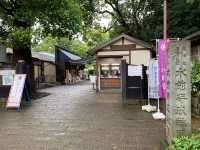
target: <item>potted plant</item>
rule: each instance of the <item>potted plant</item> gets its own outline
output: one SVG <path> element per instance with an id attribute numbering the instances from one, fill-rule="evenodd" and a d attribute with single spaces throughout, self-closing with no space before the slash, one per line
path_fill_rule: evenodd
<path id="1" fill-rule="evenodd" d="M 200 115 L 200 62 L 199 60 L 195 60 L 194 62 L 193 60 L 192 67 L 192 111 L 196 114 Z"/>

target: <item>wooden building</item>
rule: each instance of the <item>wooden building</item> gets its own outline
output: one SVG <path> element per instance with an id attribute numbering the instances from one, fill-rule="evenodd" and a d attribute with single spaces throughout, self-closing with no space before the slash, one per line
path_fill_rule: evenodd
<path id="1" fill-rule="evenodd" d="M 89 51 L 89 54 L 95 57 L 96 59 L 97 80 L 97 89 L 100 90 L 106 88 L 121 88 L 121 81 L 120 68 L 121 60 L 125 59 L 127 63 L 127 64 L 148 66 L 149 61 L 151 58 L 151 51 L 152 53 L 151 45 L 145 42 L 125 34 L 123 34 L 119 36 L 94 48 Z"/>
<path id="2" fill-rule="evenodd" d="M 32 52 L 32 58 L 34 66 L 34 77 L 38 88 L 39 86 L 40 88 L 40 84 L 43 83 L 56 83 L 56 72 L 55 59 L 55 55 L 50 53 L 44 52 Z"/>
<path id="3" fill-rule="evenodd" d="M 55 50 L 56 74 L 56 81 L 62 84 L 72 84 L 76 83 L 76 82 L 81 80 L 83 72 L 83 70 L 85 67 L 85 61 L 83 61 L 81 57 L 73 53 L 66 48 L 61 47 L 59 46 L 55 46 Z"/>
<path id="4" fill-rule="evenodd" d="M 197 32 L 196 32 L 184 38 L 184 40 L 190 40 L 191 42 L 191 58 L 192 60 L 196 59 L 200 60 L 200 31 L 199 31 Z"/>
<path id="5" fill-rule="evenodd" d="M 37 88 L 41 87 L 40 85 L 44 83 L 55 83 L 56 81 L 56 74 L 55 59 L 55 55 L 50 53 L 39 51 L 41 52 L 38 52 L 32 51 L 32 59 L 34 67 L 34 75 L 35 83 Z M 15 65 L 14 63 L 13 65 L 13 50 L 11 48 L 7 48 L 6 50 L 7 56 L 6 61 L 7 59 L 7 64 L 10 64 L 14 69 Z"/>

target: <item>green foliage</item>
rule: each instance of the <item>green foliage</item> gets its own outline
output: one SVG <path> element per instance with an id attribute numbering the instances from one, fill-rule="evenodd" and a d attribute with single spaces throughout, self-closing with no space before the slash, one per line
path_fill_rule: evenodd
<path id="1" fill-rule="evenodd" d="M 95 75 L 95 74 L 94 70 L 88 70 L 88 75 Z"/>
<path id="2" fill-rule="evenodd" d="M 85 21 L 88 21 L 84 11 L 82 10 L 86 11 L 87 9 L 87 14 L 90 14 L 90 21 L 91 19 L 93 9 L 88 7 L 93 5 L 93 1 L 89 0 L 80 1 L 78 0 L 19 0 L 0 0 L 0 17 L 1 21 L 0 24 L 1 40 L 8 41 L 14 46 L 19 45 L 29 44 L 30 48 L 30 42 L 34 32 L 31 31 L 31 28 L 37 24 L 41 25 L 40 26 L 41 32 L 46 37 L 49 33 L 53 36 L 65 37 L 70 38 L 74 35 L 81 31 L 83 25 Z"/>
<path id="3" fill-rule="evenodd" d="M 185 136 L 178 138 L 176 138 L 172 140 L 172 144 L 169 149 L 172 150 L 199 150 L 200 148 L 200 136 L 198 135 L 194 136 L 190 136 L 192 137 Z"/>
<path id="4" fill-rule="evenodd" d="M 41 40 L 42 41 L 38 44 L 34 45 L 32 49 L 35 51 L 47 51 L 51 53 L 54 53 L 55 47 L 55 45 L 57 45 L 69 48 L 70 50 L 71 51 L 83 57 L 86 57 L 87 53 L 87 51 L 89 48 L 86 43 L 83 42 L 77 39 L 71 40 L 70 40 L 67 38 L 60 38 L 54 37 L 50 35 L 48 35 L 48 36 Z"/>
<path id="5" fill-rule="evenodd" d="M 83 42 L 79 40 L 72 40 L 71 42 L 70 49 L 75 52 L 75 53 L 81 55 L 79 56 L 86 57 L 87 56 L 87 52 L 89 48 L 86 43 Z"/>
<path id="6" fill-rule="evenodd" d="M 154 39 L 163 37 L 163 0 L 109 0 L 105 0 L 103 6 L 108 5 L 112 8 L 112 11 L 104 11 L 112 16 L 112 25 L 111 36 L 122 33 L 123 32 L 131 35 L 137 38 L 150 42 Z M 173 38 L 181 38 L 200 30 L 200 0 L 168 0 L 168 37 Z"/>
<path id="7" fill-rule="evenodd" d="M 107 41 L 109 38 L 109 33 L 107 32 L 103 32 L 103 31 L 100 27 L 96 27 L 94 28 L 88 28 L 84 31 L 83 36 L 83 40 L 87 43 L 89 47 L 94 47 L 98 45 L 103 42 Z"/>
<path id="8" fill-rule="evenodd" d="M 35 51 L 46 51 L 52 53 L 53 53 L 55 49 L 55 45 L 57 44 L 58 39 L 53 37 L 50 35 L 49 35 L 43 39 L 39 44 L 35 45 L 34 45 L 32 49 Z"/>
<path id="9" fill-rule="evenodd" d="M 84 42 L 80 40 L 76 39 L 69 40 L 68 38 L 60 38 L 57 43 L 58 43 L 58 45 L 65 47 L 69 48 L 68 49 L 76 54 L 80 55 L 81 57 L 85 57 L 87 56 L 87 52 L 89 48 L 87 44 L 87 43 Z"/>
<path id="10" fill-rule="evenodd" d="M 192 94 L 194 94 L 194 95 L 198 93 L 199 91 L 200 93 L 200 61 L 199 60 L 195 60 L 194 62 L 193 60 L 192 69 Z"/>
<path id="11" fill-rule="evenodd" d="M 15 27 L 14 27 L 12 32 L 9 34 L 10 38 L 11 39 L 14 46 L 17 47 L 21 47 L 22 45 L 26 46 L 30 46 L 30 42 L 32 37 L 31 35 L 32 31 L 31 28 Z"/>
<path id="12" fill-rule="evenodd" d="M 48 36 L 44 38 L 37 44 L 37 42 L 33 45 L 32 49 L 36 51 L 47 51 L 53 53 L 54 51 L 54 46 L 57 45 L 61 46 L 66 47 L 72 51 L 73 52 L 83 57 L 86 57 L 87 55 L 87 51 L 91 48 L 109 39 L 109 35 L 108 32 L 104 33 L 100 27 L 97 27 L 93 28 L 88 28 L 84 30 L 83 41 L 78 39 L 78 38 L 71 39 L 64 37 L 60 37 L 62 38 L 55 37 L 49 34 Z M 37 32 L 36 35 L 34 36 L 37 36 Z"/>

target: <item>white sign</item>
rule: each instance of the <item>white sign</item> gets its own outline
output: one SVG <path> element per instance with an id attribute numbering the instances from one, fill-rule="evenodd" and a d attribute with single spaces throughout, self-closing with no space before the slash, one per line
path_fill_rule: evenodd
<path id="1" fill-rule="evenodd" d="M 18 74 L 14 76 L 14 81 L 12 86 L 11 87 L 11 88 L 8 99 L 6 107 L 9 108 L 19 108 L 20 106 L 22 96 L 24 88 L 26 78 L 26 74 Z"/>
<path id="2" fill-rule="evenodd" d="M 4 85 L 12 85 L 13 83 L 14 78 L 15 70 L 0 70 L 0 74 L 2 77 L 3 86 Z"/>
<path id="3" fill-rule="evenodd" d="M 141 76 L 141 78 L 143 74 L 142 71 L 142 66 L 138 66 L 128 65 L 128 76 Z"/>
<path id="4" fill-rule="evenodd" d="M 92 83 L 96 83 L 96 76 L 90 76 L 90 82 Z"/>
<path id="5" fill-rule="evenodd" d="M 149 65 L 149 69 L 148 73 L 149 73 L 148 79 L 149 77 L 148 81 L 149 91 L 148 90 L 149 98 L 159 99 L 157 98 L 159 98 L 158 81 L 158 61 L 153 59 L 151 60 L 150 61 Z"/>

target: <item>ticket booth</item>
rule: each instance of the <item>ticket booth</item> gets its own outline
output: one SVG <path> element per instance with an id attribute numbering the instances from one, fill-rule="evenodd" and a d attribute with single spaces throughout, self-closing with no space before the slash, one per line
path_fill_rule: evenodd
<path id="1" fill-rule="evenodd" d="M 92 49 L 89 52 L 90 55 L 96 58 L 96 67 L 97 83 L 97 91 L 99 91 L 103 89 L 112 88 L 119 88 L 119 90 L 122 86 L 121 62 L 120 61 L 125 60 L 127 64 L 136 65 L 141 65 L 148 66 L 149 61 L 151 58 L 152 52 L 151 45 L 145 42 L 125 34 L 123 34 L 119 36 Z"/>

